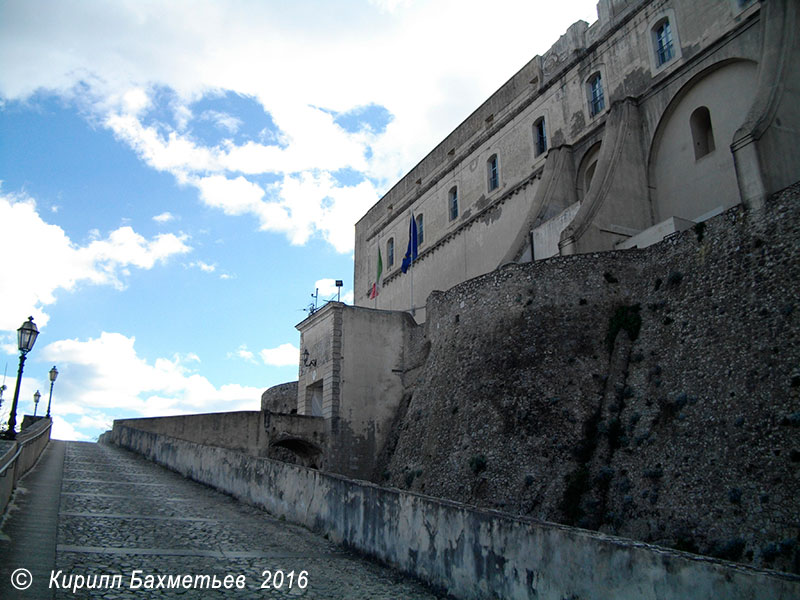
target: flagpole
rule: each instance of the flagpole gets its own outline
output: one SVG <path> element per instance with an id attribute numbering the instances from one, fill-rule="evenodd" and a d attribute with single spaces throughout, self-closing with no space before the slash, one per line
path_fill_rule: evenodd
<path id="1" fill-rule="evenodd" d="M 412 261 L 410 267 L 409 267 L 411 295 L 411 313 L 413 317 L 415 314 L 414 300 L 413 285 L 413 266 L 415 261 Z"/>

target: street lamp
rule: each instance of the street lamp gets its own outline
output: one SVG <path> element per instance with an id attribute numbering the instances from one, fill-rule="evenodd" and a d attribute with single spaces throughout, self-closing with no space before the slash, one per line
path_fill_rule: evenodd
<path id="1" fill-rule="evenodd" d="M 48 404 L 47 415 L 48 419 L 50 416 L 50 411 L 51 403 L 52 399 L 53 385 L 56 380 L 58 373 L 56 366 L 52 366 L 54 367 L 49 371 L 50 387 L 50 392 Z"/>
<path id="2" fill-rule="evenodd" d="M 38 408 L 38 404 L 40 400 L 41 396 L 41 395 L 38 389 L 34 394 L 34 401 L 35 407 L 33 416 L 36 417 L 37 410 Z"/>
<path id="3" fill-rule="evenodd" d="M 11 440 L 16 439 L 16 414 L 21 381 L 25 359 L 27 354 L 33 347 L 39 332 L 33 320 L 33 317 L 29 317 L 28 321 L 24 322 L 18 330 L 18 348 L 20 352 L 20 359 L 14 395 L 5 438 Z"/>

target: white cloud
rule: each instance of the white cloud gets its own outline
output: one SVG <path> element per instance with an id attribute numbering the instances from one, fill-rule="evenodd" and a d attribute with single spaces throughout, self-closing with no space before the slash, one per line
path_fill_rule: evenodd
<path id="1" fill-rule="evenodd" d="M 369 0 L 369 4 L 376 6 L 382 10 L 388 12 L 393 13 L 397 11 L 398 9 L 407 7 L 411 4 L 412 0 Z"/>
<path id="2" fill-rule="evenodd" d="M 225 130 L 229 133 L 236 133 L 242 125 L 242 120 L 234 116 L 219 111 L 207 110 L 200 115 L 200 119 L 211 121 L 218 127 Z"/>
<path id="3" fill-rule="evenodd" d="M 320 300 L 329 300 L 334 299 L 339 294 L 335 283 L 336 279 L 326 278 L 315 281 L 315 287 L 319 292 L 319 296 Z M 348 290 L 343 286 L 341 289 L 341 302 L 348 304 L 353 304 L 354 294 L 352 289 Z"/>
<path id="4" fill-rule="evenodd" d="M 98 232 L 90 232 L 90 242 L 85 246 L 76 245 L 60 227 L 45 222 L 37 212 L 34 200 L 24 195 L 4 194 L 0 191 L 0 254 L 9 258 L 25 247 L 25 261 L 7 260 L 0 283 L 0 330 L 10 331 L 19 328 L 19 315 L 33 315 L 40 327 L 47 323 L 46 306 L 55 302 L 55 292 L 60 289 L 72 291 L 80 284 L 112 285 L 120 289 L 131 267 L 147 270 L 177 254 L 184 254 L 191 250 L 184 235 L 160 234 L 148 240 L 126 225 L 111 232 L 103 240 Z"/>
<path id="5" fill-rule="evenodd" d="M 163 224 L 174 220 L 176 218 L 169 212 L 165 212 L 160 214 L 153 217 L 152 218 L 155 222 Z"/>
<path id="6" fill-rule="evenodd" d="M 262 229 L 285 234 L 294 245 L 303 243 L 319 234 L 341 253 L 352 250 L 352 225 L 383 192 L 534 55 L 545 52 L 577 17 L 594 21 L 596 0 L 577 0 L 566 5 L 496 0 L 488 14 L 485 3 L 472 0 L 415 1 L 411 0 L 377 0 L 335 6 L 338 27 L 330 26 L 332 9 L 328 3 L 197 3 L 176 2 L 85 2 L 77 12 L 67 3 L 52 3 L 44 11 L 37 2 L 6 3 L 0 11 L 0 51 L 5 66 L 0 73 L 0 98 L 25 99 L 41 88 L 79 102 L 154 169 L 171 173 L 179 183 L 195 186 L 203 202 L 228 214 L 256 217 Z M 230 92 L 258 101 L 280 132 L 280 145 L 226 141 L 210 146 L 190 136 L 195 119 L 210 121 L 224 133 L 242 132 L 248 124 L 241 115 L 210 109 L 194 115 L 191 103 L 204 97 L 218 97 Z M 348 132 L 338 125 L 330 111 L 344 112 L 367 105 L 384 106 L 393 118 L 384 132 Z M 370 183 L 340 185 L 331 178 L 341 168 L 364 174 Z M 172 125 L 150 114 L 166 89 Z M 278 175 L 279 183 L 267 188 L 254 177 L 263 174 Z M 487 14 L 503 22 L 503 27 L 486 28 Z M 481 44 L 458 44 L 458 40 L 481 39 Z"/>
<path id="7" fill-rule="evenodd" d="M 257 364 L 254 353 L 246 348 L 248 347 L 243 344 L 234 352 L 227 355 L 230 357 L 236 357 L 244 360 L 253 364 Z"/>
<path id="8" fill-rule="evenodd" d="M 275 348 L 269 349 L 262 349 L 258 354 L 266 365 L 279 367 L 288 366 L 297 366 L 299 358 L 299 349 L 291 343 L 285 343 Z"/>
<path id="9" fill-rule="evenodd" d="M 190 263 L 190 267 L 198 268 L 204 272 L 211 273 L 215 271 L 216 267 L 215 265 L 206 263 L 202 261 L 197 261 Z"/>
<path id="10" fill-rule="evenodd" d="M 116 333 L 103 332 L 100 337 L 86 340 L 69 339 L 56 341 L 44 347 L 39 353 L 43 359 L 58 364 L 60 373 L 54 396 L 52 412 L 57 421 L 62 420 L 57 437 L 64 439 L 87 439 L 87 430 L 94 434 L 108 428 L 122 410 L 139 416 L 155 416 L 248 409 L 257 410 L 262 389 L 234 384 L 217 387 L 191 367 L 200 360 L 196 354 L 178 355 L 168 358 L 159 358 L 151 363 L 139 357 L 135 349 L 135 338 Z M 76 415 L 68 422 L 63 420 L 64 415 Z M 27 387 L 43 384 L 32 381 L 27 382 Z"/>
<path id="11" fill-rule="evenodd" d="M 90 441 L 92 437 L 79 431 L 71 424 L 62 417 L 58 415 L 52 415 L 53 423 L 51 433 L 51 438 L 60 440 L 81 441 Z"/>

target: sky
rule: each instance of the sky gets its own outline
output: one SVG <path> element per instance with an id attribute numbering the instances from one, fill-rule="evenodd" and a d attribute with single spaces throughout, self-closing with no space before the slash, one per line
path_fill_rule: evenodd
<path id="1" fill-rule="evenodd" d="M 36 414 L 46 414 L 50 388 L 48 370 L 58 367 L 51 408 L 54 438 L 91 441 L 120 418 L 259 409 L 261 393 L 272 385 L 298 379 L 299 331 L 317 289 L 319 305 L 338 296 L 334 281 L 342 279 L 341 300 L 352 304 L 354 224 L 384 193 L 533 56 L 544 53 L 575 20 L 595 21 L 596 1 L 493 0 L 300 0 L 294 1 L 0 0 L 0 367 L 6 374 L 0 422 L 7 423 L 19 361 L 15 331 L 32 315 L 41 333 L 24 366 L 17 421 L 34 412 L 33 392 L 43 394 Z"/>

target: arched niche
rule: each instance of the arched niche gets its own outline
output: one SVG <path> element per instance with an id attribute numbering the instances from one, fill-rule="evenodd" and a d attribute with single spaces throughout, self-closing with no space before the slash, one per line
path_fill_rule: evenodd
<path id="1" fill-rule="evenodd" d="M 648 176 L 656 222 L 660 222 L 674 216 L 693 221 L 719 208 L 725 209 L 740 203 L 740 197 L 730 145 L 734 134 L 744 121 L 755 96 L 757 79 L 757 64 L 747 60 L 729 60 L 714 65 L 695 76 L 680 89 L 664 112 L 656 129 L 649 155 Z"/>
<path id="2" fill-rule="evenodd" d="M 575 187 L 578 200 L 582 202 L 589 190 L 594 177 L 600 153 L 601 142 L 597 142 L 588 149 L 583 156 L 578 167 Z"/>

